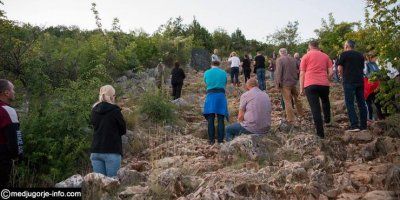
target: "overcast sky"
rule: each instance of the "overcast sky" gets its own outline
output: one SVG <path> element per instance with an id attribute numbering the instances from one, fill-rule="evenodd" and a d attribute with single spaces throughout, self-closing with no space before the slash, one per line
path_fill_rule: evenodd
<path id="1" fill-rule="evenodd" d="M 148 33 L 152 33 L 162 24 L 172 17 L 182 16 L 185 23 L 190 23 L 195 15 L 197 20 L 211 32 L 220 27 L 231 33 L 237 28 L 241 29 L 247 39 L 256 39 L 260 41 L 265 41 L 266 36 L 285 26 L 290 21 L 299 20 L 299 33 L 302 39 L 308 39 L 315 36 L 314 29 L 321 27 L 321 18 L 328 18 L 328 13 L 332 12 L 337 22 L 346 21 L 364 21 L 365 0 L 239 0 L 3 0 L 4 5 L 2 9 L 6 11 L 6 16 L 10 19 L 41 26 L 74 25 L 84 29 L 92 29 L 96 28 L 94 17 L 91 10 L 91 3 L 96 2 L 104 28 L 110 29 L 114 17 L 119 18 L 121 27 L 126 32 L 140 28 L 144 29 Z"/>

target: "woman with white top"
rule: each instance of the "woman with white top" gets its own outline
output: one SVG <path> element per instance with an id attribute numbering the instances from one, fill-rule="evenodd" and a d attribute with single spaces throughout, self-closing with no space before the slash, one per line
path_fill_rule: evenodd
<path id="1" fill-rule="evenodd" d="M 231 81 L 233 85 L 239 86 L 239 72 L 240 60 L 235 51 L 230 54 L 230 58 L 228 60 L 229 64 L 230 62 L 231 72 Z"/>

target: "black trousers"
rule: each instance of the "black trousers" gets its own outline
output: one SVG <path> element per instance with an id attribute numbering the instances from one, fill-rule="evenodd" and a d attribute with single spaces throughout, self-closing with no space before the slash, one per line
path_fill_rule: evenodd
<path id="1" fill-rule="evenodd" d="M 10 159 L 0 159 L 0 188 L 6 188 L 8 186 L 11 172 L 12 166 L 12 160 Z"/>
<path id="2" fill-rule="evenodd" d="M 305 90 L 306 96 L 309 103 L 313 118 L 314 123 L 317 133 L 317 135 L 323 138 L 324 136 L 324 130 L 322 117 L 321 112 L 321 105 L 320 101 L 321 99 L 324 117 L 324 121 L 325 123 L 329 123 L 331 119 L 330 103 L 329 98 L 329 86 L 311 85 L 305 88 Z"/>
<path id="3" fill-rule="evenodd" d="M 380 120 L 384 119 L 383 112 L 382 114 L 382 109 L 380 103 L 375 101 L 375 97 L 377 93 L 371 93 L 366 100 L 367 107 L 368 111 L 368 119 L 371 120 L 373 119 L 373 103 L 376 106 L 377 110 L 377 116 L 379 120 Z"/>
<path id="4" fill-rule="evenodd" d="M 231 67 L 231 82 L 234 83 L 239 83 L 239 67 Z"/>
<path id="5" fill-rule="evenodd" d="M 250 80 L 251 69 L 250 68 L 248 69 L 243 69 L 244 77 L 245 77 L 245 81 L 246 83 L 249 78 Z"/>
<path id="6" fill-rule="evenodd" d="M 172 88 L 173 90 L 172 95 L 174 99 L 174 100 L 180 98 L 181 96 L 181 92 L 183 84 L 172 84 Z"/>

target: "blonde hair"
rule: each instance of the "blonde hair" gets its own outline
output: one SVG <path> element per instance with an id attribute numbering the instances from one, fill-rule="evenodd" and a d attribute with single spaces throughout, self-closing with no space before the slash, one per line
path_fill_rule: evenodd
<path id="1" fill-rule="evenodd" d="M 235 51 L 231 52 L 230 56 L 231 55 L 232 56 L 237 56 L 236 52 Z"/>
<path id="2" fill-rule="evenodd" d="M 99 91 L 99 97 L 98 102 L 95 103 L 94 106 L 101 102 L 107 102 L 111 104 L 114 104 L 115 98 L 115 89 L 110 85 L 105 85 L 101 87 Z"/>

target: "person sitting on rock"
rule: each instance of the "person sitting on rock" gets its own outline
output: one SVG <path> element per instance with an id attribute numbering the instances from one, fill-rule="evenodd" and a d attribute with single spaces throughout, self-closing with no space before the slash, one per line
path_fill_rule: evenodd
<path id="1" fill-rule="evenodd" d="M 225 133 L 224 128 L 224 117 L 228 118 L 229 115 L 227 103 L 227 99 L 225 94 L 225 90 L 227 82 L 227 75 L 225 71 L 219 68 L 220 62 L 218 61 L 213 61 L 211 69 L 208 69 L 204 74 L 204 80 L 206 84 L 207 90 L 207 94 L 204 105 L 203 115 L 207 119 L 208 123 L 208 128 L 209 142 L 212 146 L 215 142 L 215 131 L 214 122 L 215 116 L 217 116 L 218 122 L 218 143 L 223 143 Z"/>
<path id="2" fill-rule="evenodd" d="M 259 89 L 257 80 L 251 77 L 246 83 L 246 87 L 247 91 L 241 96 L 240 101 L 239 111 L 238 118 L 238 122 L 230 125 L 226 127 L 226 134 L 227 141 L 231 141 L 235 136 L 242 134 L 265 134 L 269 131 L 271 123 L 271 115 L 272 107 L 269 95 Z"/>
<path id="3" fill-rule="evenodd" d="M 94 104 L 91 115 L 91 123 L 94 129 L 94 133 L 91 148 L 91 155 L 90 157 L 94 173 L 100 173 L 106 176 L 111 177 L 116 176 L 121 164 L 122 150 L 122 141 L 121 136 L 126 133 L 126 124 L 120 109 L 115 103 L 115 89 L 110 85 L 106 85 L 100 88 L 99 101 Z"/>

